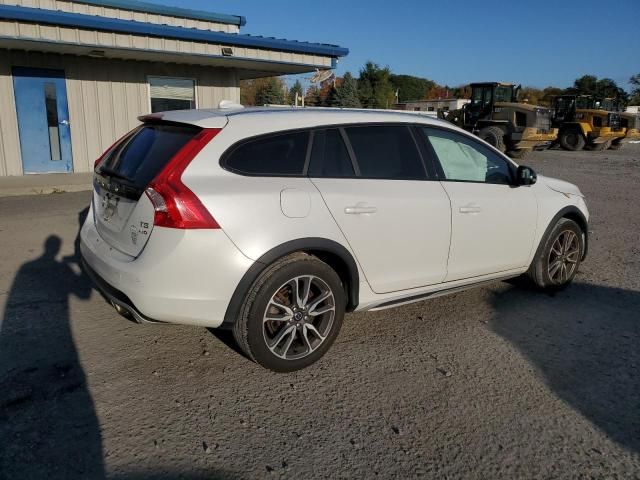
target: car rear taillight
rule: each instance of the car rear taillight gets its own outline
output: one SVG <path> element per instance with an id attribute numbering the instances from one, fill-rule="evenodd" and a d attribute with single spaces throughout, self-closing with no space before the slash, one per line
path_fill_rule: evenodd
<path id="1" fill-rule="evenodd" d="M 220 226 L 192 191 L 182 182 L 181 177 L 184 171 L 196 155 L 219 133 L 221 129 L 203 129 L 183 146 L 149 185 L 145 192 L 152 203 L 155 211 L 154 220 L 154 225 L 168 228 L 187 229 L 218 229 Z"/>

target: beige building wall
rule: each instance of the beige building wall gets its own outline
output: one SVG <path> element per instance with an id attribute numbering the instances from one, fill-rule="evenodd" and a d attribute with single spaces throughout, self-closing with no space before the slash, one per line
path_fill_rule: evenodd
<path id="1" fill-rule="evenodd" d="M 220 23 L 145 12 L 140 12 L 117 8 L 85 4 L 77 1 L 67 0 L 0 0 L 0 4 L 19 6 L 30 8 L 36 8 L 99 16 L 124 20 L 135 20 L 135 21 L 174 26 L 231 33 L 239 33 L 239 26 Z"/>
<path id="2" fill-rule="evenodd" d="M 147 76 L 159 76 L 193 78 L 196 82 L 196 100 L 198 108 L 214 108 L 223 98 L 240 102 L 238 72 L 234 69 L 214 68 L 179 64 L 103 59 L 0 49 L 0 176 L 23 174 L 11 67 L 16 66 L 61 69 L 65 71 L 74 172 L 88 172 L 92 170 L 95 159 L 118 138 L 139 124 L 137 116 L 151 112 Z"/>

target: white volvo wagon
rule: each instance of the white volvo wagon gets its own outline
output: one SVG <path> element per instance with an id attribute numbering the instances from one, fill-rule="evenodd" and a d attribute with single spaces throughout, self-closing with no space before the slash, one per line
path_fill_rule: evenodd
<path id="1" fill-rule="evenodd" d="M 81 249 L 86 271 L 118 311 L 142 322 L 163 322 L 232 328 L 240 348 L 259 364 L 276 371 L 292 371 L 309 365 L 324 355 L 339 333 L 345 312 L 382 309 L 523 275 L 541 289 L 561 289 L 571 282 L 587 252 L 588 211 L 581 191 L 572 184 L 536 175 L 531 168 L 520 166 L 475 136 L 440 120 L 393 112 L 327 109 L 230 109 L 179 111 L 141 116 L 141 125 L 116 143 L 96 162 L 91 210 L 81 232 Z"/>

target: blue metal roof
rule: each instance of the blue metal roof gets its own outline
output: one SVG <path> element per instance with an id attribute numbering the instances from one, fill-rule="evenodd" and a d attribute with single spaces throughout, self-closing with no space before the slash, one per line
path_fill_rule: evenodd
<path id="1" fill-rule="evenodd" d="M 335 45 L 304 42 L 299 41 L 204 30 L 117 19 L 58 11 L 5 5 L 0 5 L 0 17 L 5 19 L 64 26 L 87 29 L 145 35 L 149 36 L 214 43 L 226 45 L 239 46 L 334 57 L 343 57 L 349 54 L 349 50 Z"/>
<path id="2" fill-rule="evenodd" d="M 211 12 L 159 5 L 152 3 L 135 0 L 73 0 L 79 3 L 116 8 L 148 13 L 160 14 L 192 19 L 217 22 L 220 23 L 242 26 L 246 25 L 246 18 L 243 16 L 222 14 Z"/>

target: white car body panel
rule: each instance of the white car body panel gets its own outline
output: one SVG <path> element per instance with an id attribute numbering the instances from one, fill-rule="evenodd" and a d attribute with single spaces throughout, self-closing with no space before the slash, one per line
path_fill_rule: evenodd
<path id="1" fill-rule="evenodd" d="M 142 316 L 159 321 L 217 327 L 222 323 L 237 287 L 258 259 L 287 242 L 314 237 L 341 244 L 356 262 L 359 279 L 357 310 L 377 309 L 443 294 L 486 281 L 516 276 L 526 271 L 549 224 L 564 207 L 576 207 L 588 219 L 587 207 L 578 189 L 570 184 L 540 176 L 536 185 L 515 187 L 457 182 L 348 179 L 311 179 L 304 177 L 246 176 L 227 171 L 219 165 L 221 156 L 236 142 L 262 134 L 301 128 L 364 123 L 400 123 L 437 125 L 480 140 L 455 126 L 428 117 L 395 112 L 329 109 L 275 109 L 209 110 L 167 112 L 146 117 L 222 130 L 191 162 L 182 175 L 182 182 L 192 191 L 220 225 L 221 229 L 181 230 L 156 226 L 141 247 L 125 246 L 97 230 L 92 209 L 81 231 L 81 251 L 86 264 L 111 286 L 127 296 Z M 376 207 L 376 213 L 345 214 L 344 207 L 359 206 Z M 145 219 L 152 216 L 144 194 L 138 205 Z M 481 211 L 461 214 L 459 208 L 479 206 Z"/>
<path id="2" fill-rule="evenodd" d="M 235 247 L 222 230 L 184 230 L 156 227 L 142 253 L 136 258 L 124 254 L 104 241 L 95 227 L 91 210 L 81 232 L 81 247 L 82 257 L 89 267 L 110 285 L 125 293 L 139 312 L 152 320 L 173 323 L 183 323 L 213 327 L 217 327 L 222 323 L 229 301 L 242 277 L 253 262 L 247 258 Z"/>
<path id="3" fill-rule="evenodd" d="M 438 181 L 396 181 L 365 179 L 343 179 L 315 178 L 311 181 L 317 186 L 334 218 L 355 254 L 373 291 L 377 293 L 385 293 L 429 285 L 442 282 L 446 276 L 451 224 L 449 199 Z"/>
<path id="4" fill-rule="evenodd" d="M 514 188 L 508 185 L 460 182 L 441 182 L 451 199 L 452 213 L 452 224 L 451 245 L 449 255 L 447 281 L 469 278 L 529 266 L 529 257 L 536 229 L 537 207 L 536 197 L 531 187 L 525 186 Z"/>

